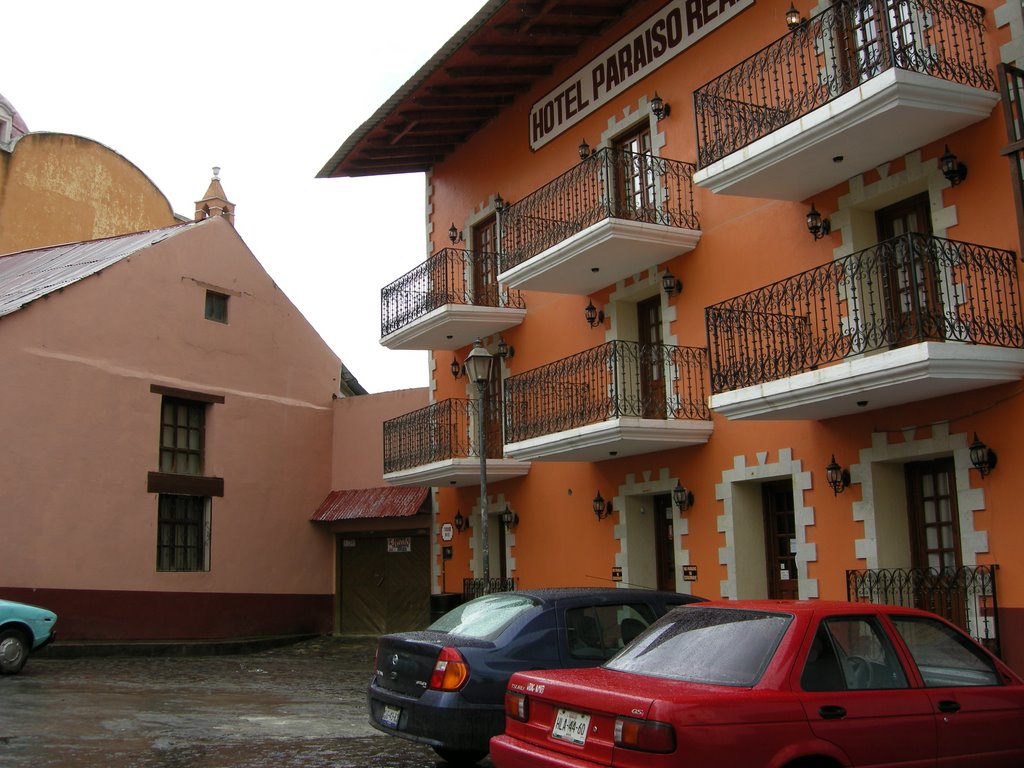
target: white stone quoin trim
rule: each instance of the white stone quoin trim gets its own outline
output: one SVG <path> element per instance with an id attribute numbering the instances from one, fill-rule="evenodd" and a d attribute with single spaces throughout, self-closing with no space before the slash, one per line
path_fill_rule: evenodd
<path id="1" fill-rule="evenodd" d="M 615 565 L 622 569 L 622 586 L 639 585 L 631 579 L 629 559 L 638 557 L 651 559 L 653 555 L 646 543 L 633 546 L 642 547 L 642 551 L 630 552 L 630 527 L 627 515 L 627 498 L 635 500 L 662 494 L 670 494 L 679 478 L 671 474 L 668 468 L 661 468 L 653 480 L 653 471 L 644 471 L 640 480 L 633 473 L 627 474 L 613 500 L 613 508 L 617 511 L 619 521 L 615 526 L 613 534 L 620 547 L 615 557 Z M 690 551 L 682 545 L 689 533 L 688 516 L 693 510 L 681 515 L 673 506 L 674 527 L 675 590 L 679 593 L 692 594 L 692 583 L 682 580 L 682 566 L 691 564 Z"/>
<path id="2" fill-rule="evenodd" d="M 758 531 L 751 531 L 751 526 L 744 526 L 738 519 L 740 511 L 735 492 L 738 484 L 755 483 L 792 478 L 793 489 L 796 547 L 795 549 L 799 597 L 805 599 L 818 598 L 818 580 L 808 578 L 808 563 L 817 561 L 816 544 L 807 541 L 807 529 L 815 523 L 814 508 L 803 503 L 804 492 L 811 488 L 811 473 L 802 470 L 802 461 L 792 459 L 792 448 L 780 448 L 776 463 L 768 463 L 768 451 L 757 452 L 755 466 L 748 466 L 744 455 L 735 456 L 733 469 L 722 472 L 722 482 L 716 485 L 716 499 L 724 504 L 724 513 L 718 517 L 718 532 L 725 535 L 725 545 L 719 549 L 719 564 L 727 567 L 727 578 L 720 583 L 721 598 L 738 599 L 766 596 L 741 594 L 737 570 L 737 549 L 741 548 L 737 538 L 752 535 L 760 537 L 762 551 L 764 535 L 762 507 L 758 498 L 757 507 Z M 765 594 L 767 590 L 766 576 L 761 576 Z"/>
<path id="3" fill-rule="evenodd" d="M 879 562 L 879 532 L 881 520 L 876 512 L 876 478 L 870 467 L 876 464 L 902 464 L 912 461 L 952 455 L 954 461 L 962 561 L 965 566 L 977 566 L 978 555 L 989 551 L 987 531 L 976 531 L 974 524 L 974 513 L 984 508 L 984 488 L 971 488 L 969 471 L 971 467 L 967 433 L 950 434 L 948 424 L 940 423 L 932 426 L 930 438 L 913 440 L 916 428 L 908 428 L 904 434 L 904 442 L 889 443 L 885 432 L 872 433 L 872 447 L 860 450 L 859 463 L 850 467 L 852 483 L 861 483 L 861 500 L 852 504 L 853 520 L 863 523 L 864 537 L 855 541 L 856 556 L 868 570 L 902 566 L 903 563 Z M 906 518 L 905 503 L 900 509 Z"/>

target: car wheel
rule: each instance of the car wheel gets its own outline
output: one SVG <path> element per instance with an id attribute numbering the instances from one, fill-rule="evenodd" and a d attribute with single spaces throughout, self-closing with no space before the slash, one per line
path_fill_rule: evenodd
<path id="1" fill-rule="evenodd" d="M 29 651 L 29 642 L 21 631 L 13 629 L 0 631 L 0 674 L 15 674 L 22 669 L 27 659 Z"/>
<path id="2" fill-rule="evenodd" d="M 457 750 L 434 747 L 434 751 L 444 760 L 452 766 L 471 766 L 476 764 L 488 754 L 486 751 L 472 750 Z"/>

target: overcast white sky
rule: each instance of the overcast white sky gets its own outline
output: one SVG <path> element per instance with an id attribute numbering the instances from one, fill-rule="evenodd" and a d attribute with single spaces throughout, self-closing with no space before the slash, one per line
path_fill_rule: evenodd
<path id="1" fill-rule="evenodd" d="M 52 0 L 4 3 L 0 21 L 4 28 L 0 90 L 33 130 L 78 134 L 105 144 L 138 166 L 164 192 L 176 212 L 191 217 L 217 165 L 227 197 L 237 205 L 236 228 L 260 262 L 357 378 L 371 392 L 427 385 L 427 353 L 390 351 L 379 345 L 380 289 L 426 259 L 423 174 L 354 179 L 314 179 L 342 142 L 363 122 L 482 6 L 485 0 L 393 1 L 324 0 L 176 3 L 153 0 Z"/>

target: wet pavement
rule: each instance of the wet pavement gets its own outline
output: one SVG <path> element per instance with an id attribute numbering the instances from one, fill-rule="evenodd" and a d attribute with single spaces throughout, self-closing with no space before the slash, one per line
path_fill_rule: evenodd
<path id="1" fill-rule="evenodd" d="M 0 676 L 0 765 L 4 768 L 52 767 L 75 768 L 431 768 L 447 765 L 428 748 L 377 732 L 366 721 L 365 689 L 372 667 L 375 642 L 372 638 L 334 638 L 324 637 L 254 653 L 210 656 L 158 657 L 116 656 L 65 658 L 32 656 L 20 675 Z"/>

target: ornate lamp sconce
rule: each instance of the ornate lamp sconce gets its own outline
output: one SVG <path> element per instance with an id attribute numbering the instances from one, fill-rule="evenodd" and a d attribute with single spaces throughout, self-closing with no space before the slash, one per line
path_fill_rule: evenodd
<path id="1" fill-rule="evenodd" d="M 830 234 L 831 230 L 831 225 L 828 218 L 823 218 L 812 203 L 811 209 L 806 216 L 806 221 L 808 230 L 814 239 L 816 241 Z"/>
<path id="2" fill-rule="evenodd" d="M 975 432 L 973 441 L 969 447 L 971 462 L 974 467 L 978 470 L 983 478 L 994 469 L 997 463 L 997 457 L 995 451 L 990 448 L 982 441 L 978 437 Z"/>
<path id="3" fill-rule="evenodd" d="M 694 496 L 692 492 L 680 483 L 682 482 L 677 479 L 677 484 L 672 493 L 672 499 L 680 513 L 685 513 L 694 505 Z"/>
<path id="4" fill-rule="evenodd" d="M 828 485 L 832 488 L 834 495 L 837 495 L 845 490 L 850 484 L 851 480 L 849 470 L 841 467 L 836 461 L 834 454 L 833 454 L 829 463 L 826 467 L 826 473 Z"/>

